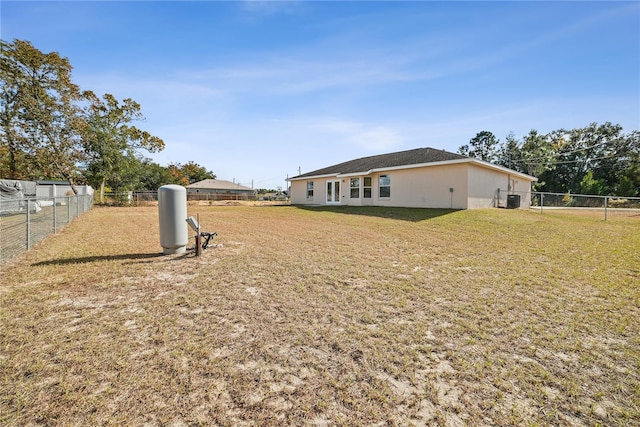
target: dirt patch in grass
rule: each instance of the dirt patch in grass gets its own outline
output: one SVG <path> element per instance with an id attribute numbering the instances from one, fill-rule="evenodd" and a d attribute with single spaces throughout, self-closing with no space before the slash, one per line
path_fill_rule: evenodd
<path id="1" fill-rule="evenodd" d="M 289 206 L 189 206 L 189 214 L 199 213 L 203 230 L 218 232 L 217 245 L 196 258 L 193 254 L 160 256 L 156 208 L 96 208 L 2 269 L 0 292 L 0 425 L 324 425 L 638 425 L 640 400 L 640 279 L 640 236 L 637 219 L 619 218 L 606 222 L 593 218 L 508 210 L 444 211 L 409 209 L 298 208 Z"/>

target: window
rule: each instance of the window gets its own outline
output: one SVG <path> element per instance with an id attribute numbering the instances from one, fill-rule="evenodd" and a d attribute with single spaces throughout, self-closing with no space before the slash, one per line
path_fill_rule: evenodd
<path id="1" fill-rule="evenodd" d="M 364 177 L 363 182 L 363 197 L 366 198 L 371 198 L 372 196 L 372 190 L 371 192 L 372 184 L 372 178 L 370 177 Z"/>
<path id="2" fill-rule="evenodd" d="M 350 181 L 350 198 L 354 198 L 356 199 L 360 197 L 360 179 L 358 178 L 351 178 Z"/>
<path id="3" fill-rule="evenodd" d="M 389 198 L 390 196 L 390 177 L 387 175 L 380 175 L 379 178 L 379 197 L 382 198 Z"/>
<path id="4" fill-rule="evenodd" d="M 309 199 L 313 199 L 314 195 L 314 182 L 312 181 L 308 181 L 307 184 L 307 194 L 306 198 Z"/>

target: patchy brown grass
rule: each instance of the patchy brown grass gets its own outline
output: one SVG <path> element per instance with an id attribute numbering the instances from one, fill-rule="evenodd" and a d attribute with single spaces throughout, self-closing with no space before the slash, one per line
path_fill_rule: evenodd
<path id="1" fill-rule="evenodd" d="M 616 218 L 607 222 L 589 217 L 519 211 L 489 210 L 456 212 L 413 209 L 298 208 L 287 206 L 189 206 L 190 214 L 199 213 L 204 231 L 218 231 L 218 247 L 207 249 L 199 259 L 191 255 L 160 256 L 156 208 L 97 208 L 2 269 L 0 291 L 0 425 L 247 425 L 359 425 L 500 425 L 637 425 L 640 418 L 640 224 L 637 218 Z"/>

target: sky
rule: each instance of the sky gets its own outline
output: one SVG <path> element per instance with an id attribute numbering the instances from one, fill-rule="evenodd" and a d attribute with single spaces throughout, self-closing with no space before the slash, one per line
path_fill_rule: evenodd
<path id="1" fill-rule="evenodd" d="M 86 1 L 50 2 L 1 0 L 0 5 L 0 36 L 4 41 L 27 40 L 44 53 L 57 52 L 73 65 L 72 79 L 80 88 L 101 95 L 109 93 L 121 100 L 129 97 L 140 103 L 145 120 L 134 125 L 163 139 L 167 147 L 160 153 L 141 153 L 160 164 L 196 162 L 223 179 L 256 188 L 287 188 L 286 178 L 361 157 L 425 147 L 456 151 L 481 131 L 488 130 L 502 141 L 511 131 L 520 139 L 532 129 L 542 132 L 583 127 L 593 122 L 621 124 L 625 133 L 640 129 L 640 2 L 556 2 L 316 1 L 180 1 Z"/>

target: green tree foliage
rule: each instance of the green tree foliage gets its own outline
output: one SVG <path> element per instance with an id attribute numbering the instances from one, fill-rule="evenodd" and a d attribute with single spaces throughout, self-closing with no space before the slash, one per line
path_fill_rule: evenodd
<path id="1" fill-rule="evenodd" d="M 161 151 L 165 145 L 163 140 L 131 125 L 132 122 L 144 119 L 140 105 L 129 97 L 121 103 L 111 94 L 105 94 L 102 101 L 91 92 L 85 92 L 84 96 L 90 103 L 86 110 L 85 120 L 87 124 L 83 143 L 87 158 L 86 172 L 89 183 L 100 188 L 100 201 L 104 196 L 104 188 L 107 183 L 112 187 L 118 187 L 117 182 L 131 170 L 136 161 L 135 155 L 137 151 L 142 149 L 152 152 Z"/>
<path id="2" fill-rule="evenodd" d="M 201 181 L 207 179 L 216 179 L 216 175 L 211 171 L 209 171 L 204 167 L 192 161 L 190 161 L 185 164 L 180 166 L 180 168 L 188 179 L 189 183 L 190 184 Z"/>
<path id="3" fill-rule="evenodd" d="M 80 175 L 78 165 L 84 158 L 80 137 L 83 127 L 77 103 L 80 99 L 80 90 L 71 80 L 72 68 L 68 59 L 55 52 L 44 54 L 27 41 L 15 40 L 10 43 L 1 40 L 1 55 L 0 80 L 2 84 L 0 123 L 2 130 L 1 144 L 8 157 L 3 162 L 2 170 L 7 170 L 10 178 L 34 179 L 49 178 L 65 178 L 73 185 L 73 180 Z"/>
<path id="4" fill-rule="evenodd" d="M 145 158 L 139 160 L 139 179 L 136 190 L 145 191 L 155 191 L 161 186 L 169 184 L 180 184 L 180 180 L 175 177 L 171 172 L 168 167 L 164 167 Z"/>
<path id="5" fill-rule="evenodd" d="M 140 157 L 140 151 L 156 152 L 162 150 L 165 144 L 162 139 L 136 127 L 133 123 L 142 120 L 141 105 L 129 98 L 120 101 L 110 94 L 104 94 L 101 100 L 91 91 L 82 92 L 71 80 L 72 67 L 68 59 L 55 52 L 44 54 L 27 41 L 17 40 L 10 42 L 0 40 L 0 81 L 1 85 L 0 104 L 0 177 L 31 180 L 65 178 L 71 183 L 82 181 L 100 188 L 101 198 L 106 186 L 115 191 L 138 190 L 155 190 L 165 184 L 183 184 L 216 177 L 213 173 L 193 162 L 183 165 L 177 164 L 164 167 Z"/>
<path id="6" fill-rule="evenodd" d="M 546 170 L 552 167 L 553 151 L 553 134 L 546 135 L 540 134 L 535 130 L 532 130 L 524 137 L 521 150 L 523 170 L 522 171 L 530 175 L 538 177 Z"/>
<path id="7" fill-rule="evenodd" d="M 594 179 L 592 170 L 588 170 L 586 174 L 583 177 L 580 183 L 580 187 L 579 194 L 595 194 L 597 195 L 602 194 L 604 188 L 604 184 L 601 180 Z"/>
<path id="8" fill-rule="evenodd" d="M 499 141 L 494 135 L 494 134 L 488 131 L 480 131 L 475 137 L 470 140 L 469 144 L 464 145 L 459 148 L 459 152 L 464 155 L 477 158 L 484 161 L 491 162 L 495 161 L 498 156 L 497 148 Z"/>
<path id="9" fill-rule="evenodd" d="M 536 177 L 540 180 L 535 185 L 535 190 L 562 193 L 575 193 L 601 195 L 640 196 L 640 132 L 637 130 L 625 135 L 621 126 L 607 122 L 603 124 L 592 123 L 585 127 L 570 130 L 560 129 L 543 135 L 533 129 L 519 141 L 511 132 L 502 144 L 497 143 L 495 163 Z M 478 136 L 472 140 L 471 149 L 467 145 L 460 148 L 459 153 L 470 155 L 486 152 L 475 148 L 478 144 Z M 480 143 L 481 148 L 486 145 Z"/>
<path id="10" fill-rule="evenodd" d="M 522 162 L 522 152 L 518 142 L 518 141 L 512 131 L 507 136 L 504 143 L 497 149 L 496 164 L 518 171 L 523 171 L 524 166 Z"/>
<path id="11" fill-rule="evenodd" d="M 169 164 L 168 168 L 171 173 L 178 182 L 177 183 L 181 185 L 187 185 L 207 179 L 216 179 L 216 175 L 212 172 L 192 161 L 190 161 L 185 164 L 173 163 Z"/>

